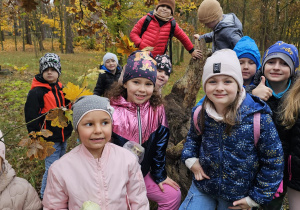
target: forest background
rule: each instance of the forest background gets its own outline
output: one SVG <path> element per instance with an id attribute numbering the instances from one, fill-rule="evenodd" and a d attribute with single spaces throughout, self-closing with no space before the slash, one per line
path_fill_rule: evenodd
<path id="1" fill-rule="evenodd" d="M 47 0 L 0 0 L 0 63 L 2 70 L 0 70 L 0 129 L 7 134 L 5 138 L 7 146 L 7 157 L 19 176 L 26 178 L 39 191 L 44 165 L 43 161 L 37 160 L 29 161 L 24 148 L 17 146 L 21 139 L 28 135 L 24 124 L 24 114 L 23 109 L 27 94 L 30 88 L 32 78 L 38 73 L 39 59 L 45 52 L 56 52 L 62 59 L 62 75 L 60 79 L 65 85 L 69 82 L 79 85 L 83 83 L 82 79 L 84 75 L 88 75 L 88 89 L 93 90 L 97 77 L 99 66 L 106 51 L 117 53 L 121 65 L 125 65 L 128 54 L 135 48 L 127 38 L 135 23 L 144 15 L 155 8 L 158 0 L 57 0 L 53 1 Z M 279 40 L 294 44 L 299 50 L 300 44 L 299 34 L 300 30 L 300 0 L 219 0 L 224 13 L 235 13 L 242 22 L 244 35 L 248 35 L 256 41 L 262 55 L 267 48 Z M 197 9 L 203 0 L 176 0 L 176 8 L 174 16 L 177 22 L 194 43 L 193 34 L 197 33 L 202 34 L 210 31 L 197 21 Z M 174 72 L 171 76 L 170 81 L 163 91 L 163 96 L 169 93 L 175 81 L 183 75 L 190 57 L 178 40 L 173 37 L 173 54 Z M 72 136 L 69 145 L 69 149 L 77 144 L 76 137 Z M 200 91 L 197 98 L 199 98 L 204 94 Z"/>

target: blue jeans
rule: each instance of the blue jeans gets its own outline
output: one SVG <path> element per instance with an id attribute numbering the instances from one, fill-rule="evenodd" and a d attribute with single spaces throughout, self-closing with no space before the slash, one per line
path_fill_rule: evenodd
<path id="1" fill-rule="evenodd" d="M 45 158 L 45 172 L 43 176 L 41 189 L 40 193 L 41 198 L 43 198 L 44 193 L 46 186 L 47 180 L 48 170 L 52 163 L 57 160 L 61 157 L 66 153 L 66 148 L 67 144 L 66 141 L 64 142 L 54 142 L 56 143 L 52 146 L 56 149 L 54 153 L 51 155 Z"/>
<path id="2" fill-rule="evenodd" d="M 219 198 L 215 198 L 198 190 L 193 181 L 192 184 L 188 192 L 188 194 L 183 202 L 180 207 L 179 210 L 193 210 L 197 209 L 214 210 L 224 210 L 233 205 L 231 202 L 224 201 L 224 200 Z"/>

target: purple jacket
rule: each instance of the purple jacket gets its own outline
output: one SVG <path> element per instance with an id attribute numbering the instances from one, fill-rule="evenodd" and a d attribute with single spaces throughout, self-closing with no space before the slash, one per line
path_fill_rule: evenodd
<path id="1" fill-rule="evenodd" d="M 111 100 L 111 105 L 114 107 L 115 111 L 113 115 L 114 122 L 113 123 L 113 130 L 112 139 L 115 144 L 122 146 L 128 141 L 133 141 L 142 145 L 145 149 L 144 159 L 141 164 L 141 168 L 144 176 L 146 176 L 149 171 L 157 184 L 165 180 L 167 176 L 165 167 L 166 159 L 166 152 L 169 136 L 169 130 L 165 113 L 164 106 L 162 105 L 158 107 L 154 110 L 150 105 L 149 101 L 145 102 L 144 104 L 138 105 L 134 103 L 128 102 L 122 97 L 120 97 L 116 100 Z"/>

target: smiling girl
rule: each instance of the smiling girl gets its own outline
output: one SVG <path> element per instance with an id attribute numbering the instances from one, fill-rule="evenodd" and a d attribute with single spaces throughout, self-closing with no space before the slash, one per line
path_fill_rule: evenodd
<path id="1" fill-rule="evenodd" d="M 144 176 L 144 180 L 146 185 L 148 198 L 158 203 L 158 209 L 178 209 L 181 198 L 181 193 L 178 184 L 168 177 L 165 167 L 166 161 L 166 151 L 169 135 L 169 130 L 162 101 L 160 96 L 155 89 L 156 79 L 157 74 L 156 69 L 156 61 L 150 56 L 150 52 L 144 51 L 136 51 L 129 56 L 124 72 L 122 84 L 116 84 L 114 88 L 108 92 L 108 96 L 111 100 L 111 105 L 115 108 L 113 127 L 113 141 L 116 145 L 127 147 L 127 144 L 133 144 L 135 148 L 141 148 L 139 159 L 141 163 L 141 169 Z"/>
<path id="2" fill-rule="evenodd" d="M 94 95 L 80 97 L 73 106 L 73 120 L 74 128 L 78 134 L 81 144 L 65 155 L 59 160 L 53 163 L 49 170 L 46 188 L 43 201 L 44 209 L 79 209 L 86 201 L 98 204 L 101 210 L 107 210 L 116 209 L 125 210 L 129 209 L 140 210 L 149 210 L 149 203 L 146 194 L 146 190 L 139 164 L 134 155 L 125 149 L 108 142 L 111 138 L 112 130 L 112 119 L 113 109 L 110 105 L 108 99 Z"/>
<path id="3" fill-rule="evenodd" d="M 216 52 L 210 57 L 206 61 L 202 78 L 203 87 L 206 94 L 201 110 L 191 119 L 191 125 L 182 154 L 182 159 L 186 165 L 194 174 L 192 184 L 185 200 L 180 207 L 180 209 L 198 209 L 200 205 L 205 210 L 239 209 L 249 209 L 270 202 L 282 179 L 283 175 L 283 152 L 279 137 L 270 115 L 271 113 L 270 108 L 258 98 L 246 93 L 243 87 L 243 79 L 241 71 L 240 64 L 235 52 L 229 49 L 224 49 Z M 256 123 L 260 124 L 260 130 L 254 128 L 254 113 L 260 113 L 260 121 Z M 254 134 L 260 133 L 258 141 L 254 142 Z M 192 112 L 192 116 L 194 116 L 195 111 L 200 109 L 196 106 Z"/>

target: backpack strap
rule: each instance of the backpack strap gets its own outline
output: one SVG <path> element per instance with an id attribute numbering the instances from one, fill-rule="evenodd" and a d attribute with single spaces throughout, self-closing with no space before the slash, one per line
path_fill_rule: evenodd
<path id="1" fill-rule="evenodd" d="M 152 20 L 151 16 L 147 15 L 147 16 L 143 24 L 141 32 L 140 37 L 141 38 L 143 34 L 147 29 L 148 25 L 149 25 L 151 20 Z"/>
<path id="2" fill-rule="evenodd" d="M 196 129 L 196 130 L 200 135 L 201 133 L 201 131 L 198 125 L 197 120 L 199 114 L 202 108 L 201 104 L 200 106 L 198 106 L 194 112 L 193 117 L 194 125 Z"/>
<path id="3" fill-rule="evenodd" d="M 176 26 L 176 22 L 174 18 L 171 22 L 171 27 L 169 37 L 169 52 L 171 64 L 172 64 L 172 38 L 174 35 L 175 28 Z M 167 46 L 166 44 L 166 48 L 165 52 L 167 50 Z"/>
<path id="4" fill-rule="evenodd" d="M 260 135 L 260 119 L 261 115 L 260 112 L 256 112 L 256 114 L 255 112 L 253 118 L 254 138 L 254 144 L 256 148 Z"/>

